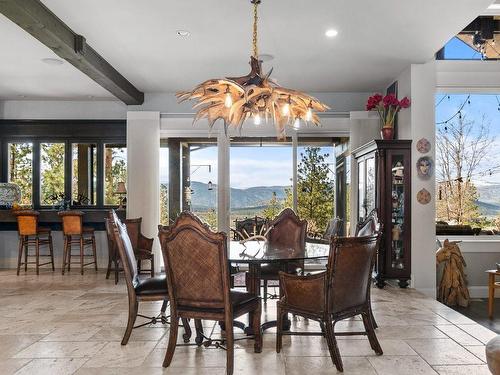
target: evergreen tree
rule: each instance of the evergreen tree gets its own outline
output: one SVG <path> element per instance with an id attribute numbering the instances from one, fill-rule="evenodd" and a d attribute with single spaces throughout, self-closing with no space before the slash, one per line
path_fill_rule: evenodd
<path id="1" fill-rule="evenodd" d="M 269 201 L 266 207 L 262 212 L 263 216 L 268 219 L 272 220 L 273 219 L 280 213 L 283 208 L 283 202 L 280 201 L 277 197 L 276 192 L 273 192 L 272 197 Z"/>
<path id="2" fill-rule="evenodd" d="M 33 147 L 31 143 L 14 143 L 9 145 L 9 182 L 17 184 L 20 187 L 22 196 L 21 199 L 20 204 L 28 206 L 32 205 L 32 175 L 33 171 L 32 166 L 32 153 Z"/>
<path id="3" fill-rule="evenodd" d="M 327 161 L 329 154 L 321 153 L 321 147 L 307 147 L 304 153 L 301 153 L 301 160 L 298 166 L 297 196 L 298 200 L 298 215 L 303 219 L 308 220 L 308 230 L 320 232 L 324 231 L 333 215 L 334 195 L 334 181 L 329 177 L 330 169 Z M 285 206 L 292 207 L 292 192 L 289 190 L 286 197 Z"/>
<path id="4" fill-rule="evenodd" d="M 40 174 L 41 180 L 41 203 L 47 205 L 52 205 L 61 201 L 64 194 L 64 167 L 65 143 L 40 143 L 41 157 L 41 170 Z"/>

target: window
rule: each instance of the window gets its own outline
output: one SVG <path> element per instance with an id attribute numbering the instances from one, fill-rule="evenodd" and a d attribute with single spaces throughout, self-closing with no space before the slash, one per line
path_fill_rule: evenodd
<path id="1" fill-rule="evenodd" d="M 191 211 L 197 215 L 213 229 L 217 229 L 217 190 L 215 182 L 217 178 L 218 146 L 211 144 L 203 143 L 197 144 L 191 142 L 188 146 L 183 146 L 183 150 L 189 148 L 189 156 L 183 154 L 183 163 L 189 161 L 189 168 L 185 168 L 184 172 L 190 174 L 184 179 L 189 183 L 184 188 L 183 195 L 183 199 Z"/>
<path id="2" fill-rule="evenodd" d="M 119 187 L 120 183 L 126 184 L 127 178 L 127 154 L 126 145 L 122 144 L 106 144 L 104 148 L 104 205 L 119 205 L 122 199 L 122 193 L 119 192 Z"/>
<path id="3" fill-rule="evenodd" d="M 321 143 L 314 143 L 305 141 L 303 147 L 301 144 L 297 150 L 297 208 L 299 216 L 308 221 L 308 231 L 319 233 L 323 233 L 327 227 L 334 214 L 334 172 L 335 168 L 333 144 L 326 145 Z"/>
<path id="4" fill-rule="evenodd" d="M 72 144 L 72 202 L 73 206 L 77 206 L 96 205 L 97 191 L 96 192 L 97 176 L 97 144 L 92 144 L 80 143 L 78 144 Z"/>
<path id="5" fill-rule="evenodd" d="M 169 225 L 168 196 L 169 167 L 169 149 L 166 147 L 161 147 L 160 150 L 160 199 L 160 225 Z"/>
<path id="6" fill-rule="evenodd" d="M 21 199 L 20 204 L 30 206 L 32 202 L 33 195 L 32 194 L 33 168 L 33 143 L 10 143 L 8 146 L 8 182 L 17 184 L 21 190 Z"/>
<path id="7" fill-rule="evenodd" d="M 463 41 L 457 37 L 453 37 L 443 48 L 443 54 L 440 59 L 449 60 L 481 60 L 481 53 L 471 47 Z"/>
<path id="8" fill-rule="evenodd" d="M 52 205 L 61 204 L 69 200 L 65 195 L 65 166 L 64 162 L 65 158 L 65 143 L 40 143 L 40 205 Z"/>
<path id="9" fill-rule="evenodd" d="M 435 168 L 436 188 L 436 207 L 437 235 L 454 230 L 453 234 L 471 234 L 480 232 L 484 234 L 497 234 L 500 229 L 500 164 L 497 156 L 500 152 L 500 118 L 499 114 L 500 106 L 499 95 L 483 94 L 437 94 L 436 99 L 436 164 Z M 449 225 L 459 225 L 463 227 L 450 228 Z M 420 168 L 428 168 L 426 163 Z"/>
<path id="10" fill-rule="evenodd" d="M 231 141 L 230 156 L 231 214 L 231 224 L 236 220 L 257 216 L 273 219 L 284 207 L 293 207 L 292 188 L 293 167 L 292 156 L 292 146 L 290 142 L 277 143 L 276 141 L 249 140 Z"/>

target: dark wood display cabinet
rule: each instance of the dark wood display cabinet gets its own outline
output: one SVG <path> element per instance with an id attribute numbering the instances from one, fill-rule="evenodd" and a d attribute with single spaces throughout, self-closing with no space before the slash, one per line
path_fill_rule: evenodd
<path id="1" fill-rule="evenodd" d="M 358 222 L 362 221 L 373 209 L 377 209 L 383 228 L 383 236 L 377 259 L 375 270 L 375 278 L 378 288 L 384 288 L 387 279 L 397 279 L 401 288 L 408 287 L 411 273 L 411 140 L 374 140 L 352 151 L 357 165 L 358 185 L 358 203 L 357 212 Z"/>

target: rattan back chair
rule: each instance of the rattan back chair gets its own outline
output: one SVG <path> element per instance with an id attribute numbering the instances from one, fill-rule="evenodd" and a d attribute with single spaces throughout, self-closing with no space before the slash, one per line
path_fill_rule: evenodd
<path id="1" fill-rule="evenodd" d="M 234 345 L 233 324 L 234 318 L 253 311 L 254 320 L 253 324 L 255 335 L 254 352 L 260 352 L 262 347 L 262 338 L 260 328 L 261 305 L 259 297 L 243 292 L 230 291 L 230 277 L 227 250 L 227 238 L 225 232 L 214 233 L 194 215 L 188 212 L 182 212 L 173 225 L 164 228 L 160 227 L 159 237 L 162 249 L 167 277 L 171 304 L 171 324 L 169 342 L 163 365 L 169 367 L 174 354 L 177 340 L 178 318 L 185 318 L 213 320 L 224 323 L 226 330 L 225 342 L 227 349 L 227 374 L 233 374 L 234 352 Z"/>
<path id="2" fill-rule="evenodd" d="M 364 237 L 336 237 L 331 241 L 327 270 L 323 273 L 306 276 L 299 276 L 280 272 L 280 280 L 283 292 L 283 297 L 278 303 L 278 317 L 276 351 L 280 352 L 282 345 L 282 336 L 298 334 L 303 335 L 320 335 L 326 337 L 331 358 L 338 371 L 343 371 L 342 361 L 335 335 L 367 335 L 371 346 L 378 356 L 383 353 L 377 338 L 370 315 L 369 297 L 370 293 L 372 264 L 380 241 L 380 234 Z M 318 321 L 323 328 L 325 332 L 283 332 L 282 323 L 285 314 L 289 312 Z M 335 325 L 338 321 L 361 314 L 365 329 L 361 332 L 335 333 Z"/>

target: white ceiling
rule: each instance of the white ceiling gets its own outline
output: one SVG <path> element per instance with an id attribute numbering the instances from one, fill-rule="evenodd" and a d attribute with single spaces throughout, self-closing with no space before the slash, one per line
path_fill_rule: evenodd
<path id="1" fill-rule="evenodd" d="M 47 47 L 42 44 L 12 22 L 0 14 L 0 43 L 1 47 L 0 58 L 0 99 L 35 99 L 39 98 L 62 99 L 76 99 L 89 100 L 91 95 L 92 99 L 113 98 L 111 94 L 70 64 L 66 62 L 58 66 L 47 65 L 40 60 L 44 58 L 57 58 L 58 56 Z"/>
<path id="2" fill-rule="evenodd" d="M 264 65 L 266 70 L 274 66 L 273 76 L 284 86 L 314 92 L 345 91 L 369 91 L 383 88 L 402 72 L 409 63 L 427 62 L 444 43 L 485 10 L 493 0 L 422 0 L 412 1 L 390 0 L 334 0 L 263 0 L 260 10 L 260 53 L 272 54 L 276 59 Z M 251 6 L 249 0 L 150 0 L 146 2 L 133 0 L 42 0 L 45 4 L 76 32 L 85 36 L 88 43 L 143 92 L 169 92 L 188 89 L 207 78 L 247 74 L 251 37 Z M 0 58 L 0 98 L 22 94 L 27 95 L 67 97 L 92 95 L 105 98 L 107 93 L 67 63 L 62 66 L 53 67 L 41 63 L 39 58 L 52 56 L 53 53 L 5 19 L 0 18 L 0 41 L 8 59 Z M 339 35 L 333 39 L 325 38 L 324 33 L 329 27 L 339 30 Z M 177 29 L 188 29 L 192 34 L 184 40 L 176 35 Z"/>

